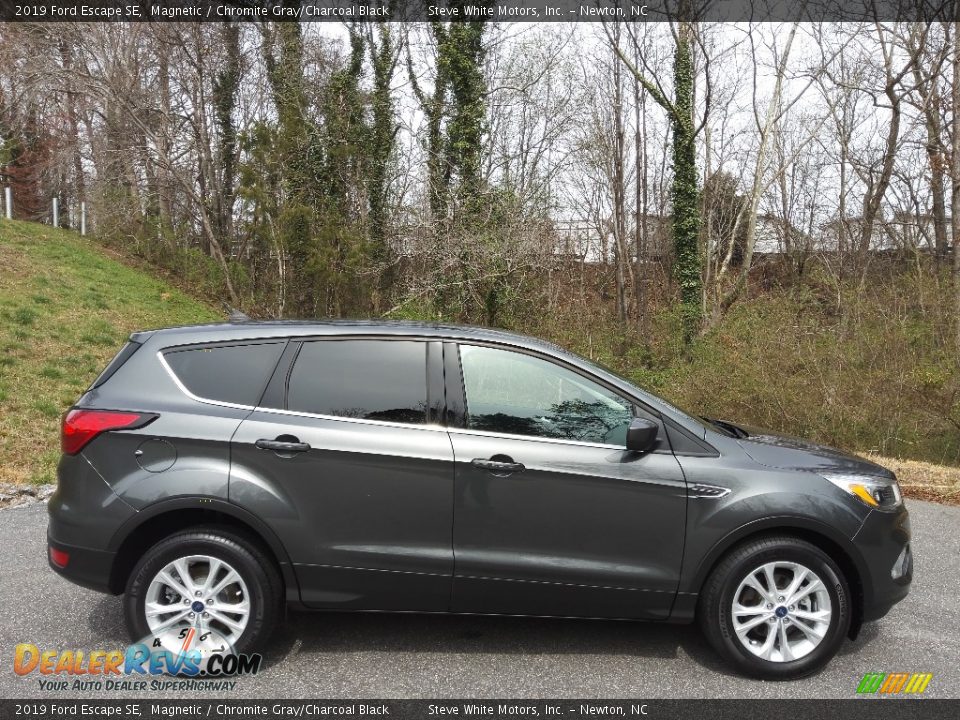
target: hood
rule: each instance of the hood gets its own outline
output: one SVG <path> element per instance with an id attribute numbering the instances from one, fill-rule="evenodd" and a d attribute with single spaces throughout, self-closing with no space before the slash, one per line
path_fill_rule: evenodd
<path id="1" fill-rule="evenodd" d="M 743 428 L 748 433 L 747 437 L 739 438 L 738 442 L 747 454 L 758 463 L 772 468 L 804 470 L 814 472 L 843 472 L 864 474 L 879 477 L 895 477 L 891 471 L 877 464 L 840 450 L 794 437 L 774 433 L 770 431 L 756 428 Z"/>

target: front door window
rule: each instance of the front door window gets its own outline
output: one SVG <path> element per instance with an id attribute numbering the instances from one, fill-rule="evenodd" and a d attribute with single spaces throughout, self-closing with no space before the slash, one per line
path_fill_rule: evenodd
<path id="1" fill-rule="evenodd" d="M 602 444 L 625 445 L 626 433 L 633 416 L 633 410 L 630 402 L 579 374 L 553 363 L 529 355 L 481 346 L 460 345 L 460 350 L 467 409 L 467 427 L 471 429 L 508 434 L 561 439 Z"/>

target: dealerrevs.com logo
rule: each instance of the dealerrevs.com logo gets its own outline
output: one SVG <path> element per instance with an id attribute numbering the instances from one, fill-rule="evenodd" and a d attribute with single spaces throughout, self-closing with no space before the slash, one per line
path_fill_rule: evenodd
<path id="1" fill-rule="evenodd" d="M 910 673 L 901 672 L 897 673 L 866 673 L 857 688 L 857 694 L 919 694 L 923 693 L 932 679 L 933 675 L 929 673 Z"/>
<path id="2" fill-rule="evenodd" d="M 20 643 L 15 647 L 13 670 L 20 677 L 37 677 L 42 690 L 138 691 L 153 690 L 232 690 L 236 683 L 225 678 L 256 674 L 260 669 L 263 655 L 236 653 L 228 646 L 211 647 L 201 643 L 194 628 L 181 630 L 184 634 L 178 647 L 173 648 L 159 638 L 147 638 L 122 650 L 42 649 L 31 643 Z M 173 675 L 179 679 L 161 677 Z"/>

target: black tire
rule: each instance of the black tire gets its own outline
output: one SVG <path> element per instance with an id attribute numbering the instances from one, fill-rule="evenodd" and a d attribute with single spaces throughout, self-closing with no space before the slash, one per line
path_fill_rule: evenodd
<path id="1" fill-rule="evenodd" d="M 703 632 L 716 651 L 744 674 L 758 678 L 780 680 L 794 679 L 810 675 L 824 667 L 837 652 L 848 632 L 851 620 L 849 584 L 837 564 L 824 552 L 809 542 L 790 536 L 770 536 L 750 541 L 731 550 L 712 571 L 701 592 L 698 609 L 698 619 Z M 816 573 L 826 587 L 831 602 L 832 616 L 827 630 L 819 644 L 805 656 L 793 661 L 776 662 L 758 657 L 742 644 L 734 631 L 732 606 L 734 595 L 743 579 L 753 570 L 766 563 L 775 561 L 799 563 Z"/>
<path id="2" fill-rule="evenodd" d="M 243 536 L 227 528 L 215 527 L 198 527 L 176 533 L 160 541 L 146 551 L 134 568 L 128 580 L 124 602 L 125 621 L 131 638 L 135 643 L 151 634 L 144 612 L 145 595 L 150 582 L 163 567 L 179 557 L 195 554 L 211 556 L 229 563 L 241 576 L 249 591 L 252 610 L 247 626 L 232 647 L 236 653 L 256 652 L 265 644 L 282 615 L 282 581 L 275 564 L 260 547 Z"/>

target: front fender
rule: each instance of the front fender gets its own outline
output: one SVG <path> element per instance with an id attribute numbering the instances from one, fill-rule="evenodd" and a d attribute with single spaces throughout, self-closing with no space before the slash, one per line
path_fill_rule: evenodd
<path id="1" fill-rule="evenodd" d="M 681 593 L 698 593 L 709 572 L 729 549 L 749 536 L 768 531 L 793 531 L 821 536 L 844 551 L 854 563 L 859 573 L 866 573 L 866 564 L 852 542 L 869 513 L 869 508 L 860 507 L 826 480 L 811 472 L 783 471 L 752 465 L 723 467 L 700 458 L 681 458 L 688 484 L 705 483 L 729 488 L 731 492 L 723 497 L 692 497 L 687 504 L 687 538 L 679 589 Z"/>
<path id="2" fill-rule="evenodd" d="M 736 528 L 723 537 L 703 554 L 696 565 L 686 568 L 680 584 L 681 592 L 698 593 L 712 569 L 717 563 L 730 549 L 749 537 L 768 532 L 783 532 L 788 534 L 792 531 L 802 534 L 811 534 L 824 537 L 843 550 L 846 555 L 853 561 L 861 578 L 867 570 L 866 565 L 850 539 L 844 536 L 829 525 L 810 518 L 796 515 L 780 515 L 750 522 Z"/>

